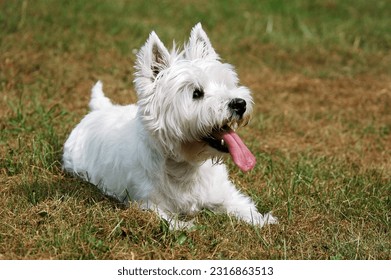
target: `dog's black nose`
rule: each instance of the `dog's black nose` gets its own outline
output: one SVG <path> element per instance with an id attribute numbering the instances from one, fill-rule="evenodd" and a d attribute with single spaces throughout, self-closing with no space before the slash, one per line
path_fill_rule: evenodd
<path id="1" fill-rule="evenodd" d="M 241 117 L 242 117 L 244 113 L 246 110 L 246 102 L 244 99 L 238 98 L 234 98 L 229 102 L 228 107 L 235 113 Z"/>

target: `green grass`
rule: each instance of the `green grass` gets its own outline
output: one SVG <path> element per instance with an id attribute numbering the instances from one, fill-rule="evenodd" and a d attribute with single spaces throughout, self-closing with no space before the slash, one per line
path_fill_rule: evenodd
<path id="1" fill-rule="evenodd" d="M 390 161 L 391 119 L 391 53 L 391 1 L 281 1 L 181 1 L 0 1 L 0 161 L 0 259 L 347 259 L 390 259 L 391 169 Z M 166 223 L 158 219 L 153 213 L 142 211 L 134 205 L 126 208 L 101 194 L 95 187 L 63 173 L 61 167 L 62 146 L 71 130 L 87 111 L 90 88 L 98 78 L 104 81 L 107 94 L 118 103 L 125 104 L 137 101 L 132 83 L 134 53 L 145 41 L 150 31 L 154 30 L 169 47 L 174 37 L 180 45 L 186 40 L 191 27 L 201 21 L 215 48 L 225 60 L 235 65 L 242 82 L 252 90 L 255 102 L 255 111 L 251 124 L 239 132 L 259 161 L 253 171 L 244 175 L 228 160 L 232 181 L 255 200 L 261 212 L 273 211 L 280 221 L 279 225 L 257 229 L 224 215 L 216 215 L 206 210 L 196 216 L 196 229 L 189 231 L 168 231 Z"/>

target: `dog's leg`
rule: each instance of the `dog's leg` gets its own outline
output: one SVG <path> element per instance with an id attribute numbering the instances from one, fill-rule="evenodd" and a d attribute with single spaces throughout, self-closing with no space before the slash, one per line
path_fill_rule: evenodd
<path id="1" fill-rule="evenodd" d="M 248 223 L 261 227 L 267 224 L 274 224 L 278 223 L 277 219 L 269 212 L 269 213 L 263 215 L 258 212 L 254 203 L 251 198 L 239 192 L 231 182 L 227 187 L 228 187 L 224 196 L 223 204 L 222 205 L 226 212 L 236 217 L 241 220 L 245 221 Z"/>

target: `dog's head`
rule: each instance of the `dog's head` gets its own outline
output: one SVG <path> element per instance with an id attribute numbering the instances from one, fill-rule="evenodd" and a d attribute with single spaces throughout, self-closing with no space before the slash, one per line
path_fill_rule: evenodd
<path id="1" fill-rule="evenodd" d="M 235 163 L 244 171 L 251 169 L 255 163 L 255 159 L 235 132 L 236 128 L 246 125 L 249 120 L 253 103 L 250 92 L 247 88 L 239 85 L 238 77 L 232 66 L 226 63 L 222 63 L 218 55 L 213 48 L 200 23 L 192 29 L 189 40 L 181 53 L 174 48 L 170 53 L 153 31 L 137 56 L 135 85 L 138 96 L 139 116 L 152 137 L 159 143 L 167 156 L 180 160 L 195 162 L 203 161 L 209 158 L 219 158 L 226 153 L 230 153 Z"/>

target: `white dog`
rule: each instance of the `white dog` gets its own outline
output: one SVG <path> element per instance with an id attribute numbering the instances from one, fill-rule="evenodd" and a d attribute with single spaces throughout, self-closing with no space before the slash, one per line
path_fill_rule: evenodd
<path id="1" fill-rule="evenodd" d="M 248 89 L 238 85 L 238 78 L 232 66 L 221 62 L 201 25 L 197 24 L 192 30 L 189 40 L 181 53 L 174 48 L 170 53 L 153 31 L 149 38 L 137 55 L 135 85 L 138 96 L 137 105 L 120 106 L 112 104 L 102 91 L 102 83 L 98 82 L 92 89 L 92 96 L 89 106 L 91 110 L 71 133 L 64 146 L 63 164 L 66 171 L 73 173 L 98 186 L 103 192 L 124 202 L 131 200 L 138 201 L 144 207 L 155 210 L 160 216 L 169 221 L 172 228 L 189 226 L 190 222 L 182 222 L 177 217 L 181 215 L 193 215 L 203 208 L 231 214 L 244 221 L 258 226 L 278 222 L 271 214 L 261 215 L 252 200 L 239 192 L 229 180 L 226 168 L 221 162 L 222 157 L 229 153 L 237 166 L 245 172 L 253 168 L 255 164 L 255 158 L 235 132 L 236 128 L 247 125 L 252 109 L 252 98 Z"/>

